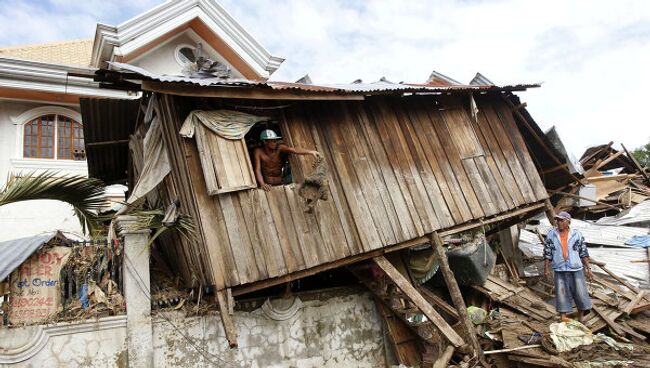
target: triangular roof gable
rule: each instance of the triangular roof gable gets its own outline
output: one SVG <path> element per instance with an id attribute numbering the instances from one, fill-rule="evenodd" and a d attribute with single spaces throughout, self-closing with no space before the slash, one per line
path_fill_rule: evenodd
<path id="1" fill-rule="evenodd" d="M 267 79 L 280 65 L 284 59 L 271 55 L 220 6 L 214 0 L 170 0 L 117 26 L 98 24 L 96 32 L 92 58 L 92 67 L 106 67 L 105 61 L 118 61 L 127 62 L 134 59 L 173 37 L 173 36 L 190 28 L 203 39 L 232 65 L 248 79 Z"/>

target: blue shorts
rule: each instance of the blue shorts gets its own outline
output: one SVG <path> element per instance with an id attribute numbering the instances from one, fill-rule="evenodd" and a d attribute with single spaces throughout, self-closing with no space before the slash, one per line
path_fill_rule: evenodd
<path id="1" fill-rule="evenodd" d="M 555 280 L 556 309 L 558 313 L 568 313 L 572 312 L 574 303 L 579 310 L 588 310 L 592 308 L 592 305 L 585 279 L 583 270 L 577 271 L 555 271 L 554 282 Z"/>

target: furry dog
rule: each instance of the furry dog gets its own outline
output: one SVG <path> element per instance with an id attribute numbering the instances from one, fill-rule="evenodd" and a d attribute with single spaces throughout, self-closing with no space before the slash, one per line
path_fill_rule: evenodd
<path id="1" fill-rule="evenodd" d="M 313 165 L 313 170 L 311 174 L 305 178 L 301 185 L 298 193 L 302 198 L 306 200 L 306 204 L 307 208 L 304 212 L 312 212 L 317 203 L 318 200 L 328 200 L 328 193 L 329 187 L 327 177 L 327 165 L 324 158 L 321 156 L 316 159 Z"/>

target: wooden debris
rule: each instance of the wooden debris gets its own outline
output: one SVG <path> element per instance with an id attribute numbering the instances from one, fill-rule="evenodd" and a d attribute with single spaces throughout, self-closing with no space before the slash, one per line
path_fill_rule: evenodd
<path id="1" fill-rule="evenodd" d="M 237 333 L 234 325 L 233 320 L 229 312 L 230 308 L 228 300 L 227 293 L 225 290 L 216 291 L 216 300 L 218 304 L 219 308 L 220 315 L 224 329 L 226 337 L 228 341 L 230 348 L 235 348 L 238 346 L 237 339 Z"/>
<path id="2" fill-rule="evenodd" d="M 458 347 L 463 346 L 465 342 L 434 309 L 409 281 L 383 256 L 373 258 L 373 260 L 396 286 L 403 292 L 403 296 L 425 315 L 447 339 L 453 346 Z M 409 309 L 401 309 L 405 312 L 400 312 L 398 308 L 393 309 L 400 314 L 407 314 Z M 385 294 L 380 297 L 388 296 Z M 406 316 L 402 318 L 408 319 Z"/>

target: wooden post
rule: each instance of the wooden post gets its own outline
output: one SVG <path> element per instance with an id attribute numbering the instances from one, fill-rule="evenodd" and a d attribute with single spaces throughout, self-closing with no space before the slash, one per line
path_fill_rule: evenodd
<path id="1" fill-rule="evenodd" d="M 433 250 L 439 261 L 439 267 L 449 291 L 453 302 L 457 310 L 462 325 L 479 361 L 483 361 L 483 352 L 476 336 L 475 328 L 468 315 L 467 308 L 454 275 L 449 266 L 448 260 L 444 249 L 442 240 L 437 232 L 433 232 L 430 236 Z"/>
<path id="2" fill-rule="evenodd" d="M 646 180 L 646 181 L 650 182 L 650 176 L 646 173 L 645 168 L 641 167 L 641 166 L 634 156 L 629 152 L 625 146 L 621 143 L 621 145 L 626 154 L 630 159 L 639 172 L 643 175 Z"/>
<path id="3" fill-rule="evenodd" d="M 216 291 L 216 297 L 222 322 L 224 329 L 225 334 L 229 344 L 230 348 L 235 348 L 238 346 L 237 339 L 237 333 L 231 316 L 229 310 L 228 299 L 226 290 L 222 289 L 223 290 Z"/>

